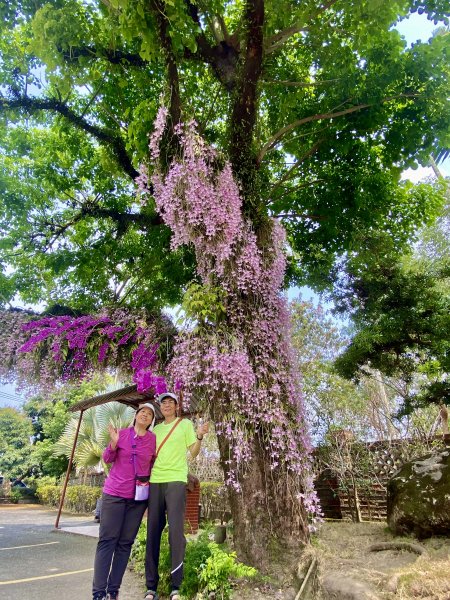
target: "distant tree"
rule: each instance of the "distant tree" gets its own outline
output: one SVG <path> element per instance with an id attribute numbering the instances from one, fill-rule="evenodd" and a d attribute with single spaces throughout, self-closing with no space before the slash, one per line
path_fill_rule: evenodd
<path id="1" fill-rule="evenodd" d="M 66 456 L 54 454 L 54 444 L 59 440 L 72 416 L 68 409 L 79 401 L 95 396 L 105 390 L 112 378 L 107 376 L 96 376 L 90 381 L 85 381 L 77 385 L 67 385 L 49 399 L 45 397 L 35 397 L 24 404 L 23 410 L 31 419 L 33 426 L 33 432 L 34 444 L 32 449 L 33 475 L 42 475 L 59 476 L 66 472 L 68 460 Z"/>
<path id="2" fill-rule="evenodd" d="M 338 371 L 343 377 L 359 379 L 366 366 L 377 370 L 389 377 L 397 377 L 404 381 L 403 411 L 410 412 L 414 407 L 429 403 L 450 402 L 450 384 L 448 380 L 450 369 L 450 264 L 448 255 L 435 262 L 416 259 L 411 253 L 399 258 L 396 249 L 386 235 L 380 234 L 366 239 L 366 251 L 347 258 L 333 296 L 338 312 L 349 315 L 354 325 L 354 333 L 348 347 L 334 362 Z"/>
<path id="3" fill-rule="evenodd" d="M 32 427 L 31 422 L 23 413 L 13 408 L 0 408 L 0 472 L 6 477 L 21 478 L 28 474 L 32 464 L 31 452 L 32 436 Z"/>
<path id="4" fill-rule="evenodd" d="M 333 363 L 349 342 L 347 327 L 332 317 L 331 310 L 327 310 L 320 305 L 298 299 L 290 303 L 291 315 L 293 323 L 293 344 L 298 356 L 299 369 L 302 375 L 302 389 L 306 410 L 306 417 L 312 430 L 313 438 L 317 444 L 325 442 L 334 431 L 346 430 L 352 432 L 353 439 L 385 439 L 392 436 L 394 428 L 391 421 L 392 401 L 386 397 L 386 391 L 381 380 L 377 383 L 364 376 L 357 384 L 339 375 Z"/>

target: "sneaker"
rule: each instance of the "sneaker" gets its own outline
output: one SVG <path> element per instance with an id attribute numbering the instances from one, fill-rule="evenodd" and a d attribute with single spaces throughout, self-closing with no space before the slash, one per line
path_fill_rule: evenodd
<path id="1" fill-rule="evenodd" d="M 113 592 L 109 592 L 107 596 L 107 600 L 119 600 L 119 592 L 117 591 Z"/>

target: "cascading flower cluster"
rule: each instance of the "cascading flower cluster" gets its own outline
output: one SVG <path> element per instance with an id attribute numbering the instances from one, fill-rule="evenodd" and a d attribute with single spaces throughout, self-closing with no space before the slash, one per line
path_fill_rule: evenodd
<path id="1" fill-rule="evenodd" d="M 302 479 L 302 491 L 297 490 L 297 497 L 308 498 L 304 503 L 314 513 L 320 513 L 309 475 L 311 445 L 305 423 L 299 383 L 290 342 L 290 323 L 287 302 L 281 291 L 285 270 L 285 232 L 276 220 L 268 220 L 264 234 L 265 242 L 260 245 L 250 223 L 243 216 L 241 197 L 229 163 L 219 168 L 217 155 L 197 134 L 194 122 L 178 128 L 182 154 L 172 162 L 165 176 L 156 170 L 151 178 L 157 208 L 173 234 L 172 247 L 191 243 L 195 250 L 198 274 L 204 285 L 218 286 L 226 292 L 226 322 L 183 332 L 178 338 L 170 366 L 171 378 L 183 380 L 186 400 L 204 398 L 214 403 L 222 400 L 229 410 L 220 412 L 223 420 L 215 423 L 217 432 L 229 439 L 231 448 L 227 483 L 240 490 L 240 474 L 252 453 L 255 431 L 261 437 L 270 457 L 271 470 L 282 469 Z M 150 147 L 153 155 L 163 131 L 162 122 L 166 113 L 161 112 L 157 119 L 159 124 L 150 140 Z"/>
<path id="2" fill-rule="evenodd" d="M 28 316 L 15 326 L 20 328 L 20 344 L 15 344 L 10 350 L 14 356 L 15 366 L 15 377 L 23 387 L 30 387 L 31 374 L 35 372 L 41 391 L 50 392 L 59 381 L 79 380 L 88 376 L 94 371 L 107 366 L 113 366 L 126 373 L 132 371 L 138 391 L 144 392 L 151 388 L 160 393 L 167 390 L 165 378 L 157 374 L 160 369 L 157 340 L 166 327 L 169 335 L 169 320 L 152 321 L 148 322 L 144 314 L 137 318 L 125 309 L 120 309 L 96 316 L 48 316 L 38 319 Z M 10 359 L 9 371 L 13 371 Z"/>
<path id="3" fill-rule="evenodd" d="M 249 273 L 253 273 L 258 266 L 255 256 L 259 255 L 253 232 L 243 229 L 241 213 L 242 203 L 238 186 L 233 178 L 231 166 L 227 161 L 222 168 L 217 168 L 217 157 L 215 151 L 206 145 L 203 139 L 195 133 L 195 122 L 190 122 L 185 128 L 178 126 L 176 130 L 179 136 L 183 154 L 180 159 L 173 162 L 165 176 L 156 171 L 151 178 L 156 206 L 164 221 L 171 229 L 173 233 L 171 244 L 173 250 L 183 244 L 194 244 L 197 261 L 197 270 L 205 281 L 211 274 L 211 257 L 214 263 L 214 271 L 220 276 L 238 247 L 243 248 L 239 277 L 244 287 Z M 153 159 L 157 158 L 156 148 L 163 132 L 162 119 L 166 112 L 163 107 L 157 115 L 157 126 L 150 140 L 151 155 Z M 148 183 L 148 176 L 144 167 L 138 182 L 143 190 Z M 244 236 L 249 238 L 246 244 L 241 243 Z M 211 248 L 214 248 L 214 257 L 211 256 Z"/>

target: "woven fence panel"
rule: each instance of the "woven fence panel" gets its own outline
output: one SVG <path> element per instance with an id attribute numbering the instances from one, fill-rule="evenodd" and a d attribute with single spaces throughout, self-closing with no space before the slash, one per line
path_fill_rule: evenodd
<path id="1" fill-rule="evenodd" d="M 386 489 L 388 481 L 402 464 L 430 450 L 424 444 L 415 440 L 399 440 L 387 441 L 383 440 L 359 445 L 365 450 L 365 455 L 369 458 L 364 476 L 357 474 L 354 481 L 349 477 L 338 478 L 329 465 L 322 465 L 319 451 L 314 451 L 314 467 L 317 474 L 315 485 L 325 518 L 346 519 L 355 520 L 357 511 L 355 496 L 358 500 L 359 510 L 363 520 L 386 520 L 387 514 L 387 493 Z M 443 443 L 440 437 L 428 442 L 429 446 Z M 352 453 L 352 445 L 348 446 L 348 453 Z M 359 464 L 355 464 L 355 471 L 358 471 Z"/>
<path id="2" fill-rule="evenodd" d="M 210 457 L 205 457 L 200 454 L 197 458 L 189 461 L 189 472 L 196 476 L 201 482 L 223 482 L 223 472 L 219 462 L 218 458 L 213 459 Z"/>

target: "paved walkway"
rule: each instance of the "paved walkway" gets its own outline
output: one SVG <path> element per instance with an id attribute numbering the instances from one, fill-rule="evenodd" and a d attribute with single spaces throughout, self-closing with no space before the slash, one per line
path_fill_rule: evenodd
<path id="1" fill-rule="evenodd" d="M 99 526 L 92 517 L 63 514 L 60 519 L 59 528 L 55 530 L 57 511 L 34 504 L 0 504 L 0 598 L 7 600 L 22 600 L 26 598 L 53 600 L 78 600 L 91 598 L 93 565 Z M 143 579 L 128 569 L 125 574 L 119 600 L 139 600 L 143 597 L 145 589 Z"/>
<path id="2" fill-rule="evenodd" d="M 63 517 L 60 521 L 59 525 L 58 530 L 62 532 L 83 535 L 91 537 L 98 538 L 99 532 L 99 524 L 92 519 L 79 521 L 70 519 L 72 518 Z"/>

